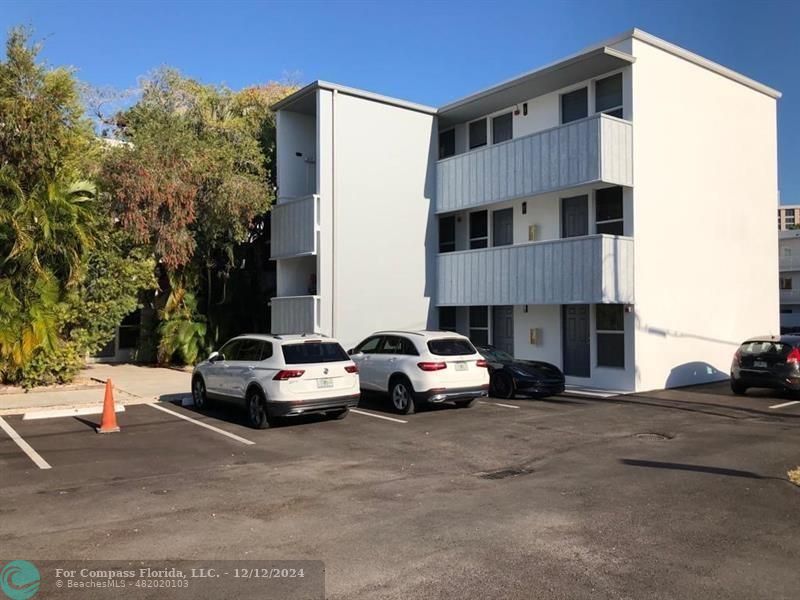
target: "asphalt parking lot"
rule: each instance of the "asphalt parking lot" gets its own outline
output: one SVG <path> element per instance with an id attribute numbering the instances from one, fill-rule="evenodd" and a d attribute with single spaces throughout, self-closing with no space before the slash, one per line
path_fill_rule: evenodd
<path id="1" fill-rule="evenodd" d="M 328 598 L 797 598 L 798 585 L 800 489 L 786 481 L 786 471 L 800 464 L 800 402 L 757 392 L 735 398 L 724 383 L 691 388 L 602 399 L 563 397 L 545 400 L 487 400 L 468 410 L 442 407 L 402 417 L 388 411 L 388 403 L 371 397 L 341 422 L 311 417 L 263 431 L 248 429 L 237 411 L 213 408 L 202 413 L 173 404 L 128 406 L 118 417 L 123 432 L 99 436 L 92 431 L 96 416 L 35 420 L 6 415 L 4 422 L 49 468 L 40 468 L 7 431 L 0 431 L 0 543 L 4 555 L 32 559 L 312 559 L 325 561 Z"/>

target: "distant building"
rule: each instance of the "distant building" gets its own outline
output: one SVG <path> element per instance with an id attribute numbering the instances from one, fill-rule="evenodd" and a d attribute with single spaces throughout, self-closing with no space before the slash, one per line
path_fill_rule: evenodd
<path id="1" fill-rule="evenodd" d="M 800 205 L 781 205 L 778 209 L 778 230 L 783 231 L 790 230 L 800 226 Z"/>
<path id="2" fill-rule="evenodd" d="M 800 332 L 800 230 L 782 230 L 779 235 L 779 276 L 780 298 L 780 323 L 782 333 Z"/>

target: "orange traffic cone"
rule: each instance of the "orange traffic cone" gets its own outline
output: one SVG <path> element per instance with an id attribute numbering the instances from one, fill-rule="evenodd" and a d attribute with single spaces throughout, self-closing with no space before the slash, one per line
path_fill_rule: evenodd
<path id="1" fill-rule="evenodd" d="M 113 396 L 113 385 L 111 379 L 107 379 L 106 383 L 103 410 L 101 424 L 97 431 L 99 433 L 106 433 L 119 432 L 120 429 L 117 423 L 115 409 L 115 404 Z"/>

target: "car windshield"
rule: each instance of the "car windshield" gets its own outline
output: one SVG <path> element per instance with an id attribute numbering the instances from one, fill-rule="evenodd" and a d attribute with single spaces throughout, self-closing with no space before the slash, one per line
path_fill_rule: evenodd
<path id="1" fill-rule="evenodd" d="M 430 352 L 435 355 L 442 356 L 454 356 L 475 354 L 476 350 L 468 340 L 460 338 L 444 338 L 440 339 L 430 340 L 427 345 Z"/>
<path id="2" fill-rule="evenodd" d="M 481 348 L 480 352 L 484 357 L 490 360 L 500 362 L 510 362 L 514 361 L 514 357 L 507 353 L 501 350 L 495 349 Z"/>
<path id="3" fill-rule="evenodd" d="M 282 346 L 282 350 L 285 362 L 289 365 L 349 361 L 349 357 L 339 344 L 335 342 L 303 342 L 305 343 L 287 344 Z"/>
<path id="4" fill-rule="evenodd" d="M 774 354 L 783 356 L 788 354 L 791 348 L 789 345 L 776 342 L 766 341 L 756 341 L 743 344 L 740 348 L 740 352 L 743 356 L 752 355 Z"/>

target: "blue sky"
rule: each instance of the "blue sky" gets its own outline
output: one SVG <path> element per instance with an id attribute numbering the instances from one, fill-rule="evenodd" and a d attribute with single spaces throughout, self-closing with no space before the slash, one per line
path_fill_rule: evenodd
<path id="1" fill-rule="evenodd" d="M 800 34 L 800 2 L 723 0 L 719 1 L 613 1 L 375 2 L 113 1 L 45 2 L 30 0 L 5 2 L 0 11 L 0 25 L 5 30 L 18 23 L 33 26 L 37 38 L 45 43 L 43 58 L 55 65 L 72 65 L 87 83 L 128 88 L 135 86 L 137 77 L 161 65 L 170 65 L 206 82 L 225 83 L 234 88 L 294 75 L 301 82 L 323 79 L 435 106 L 552 61 L 635 26 L 673 42 L 784 92 L 779 104 L 779 148 L 781 196 L 784 203 L 800 203 Z"/>

